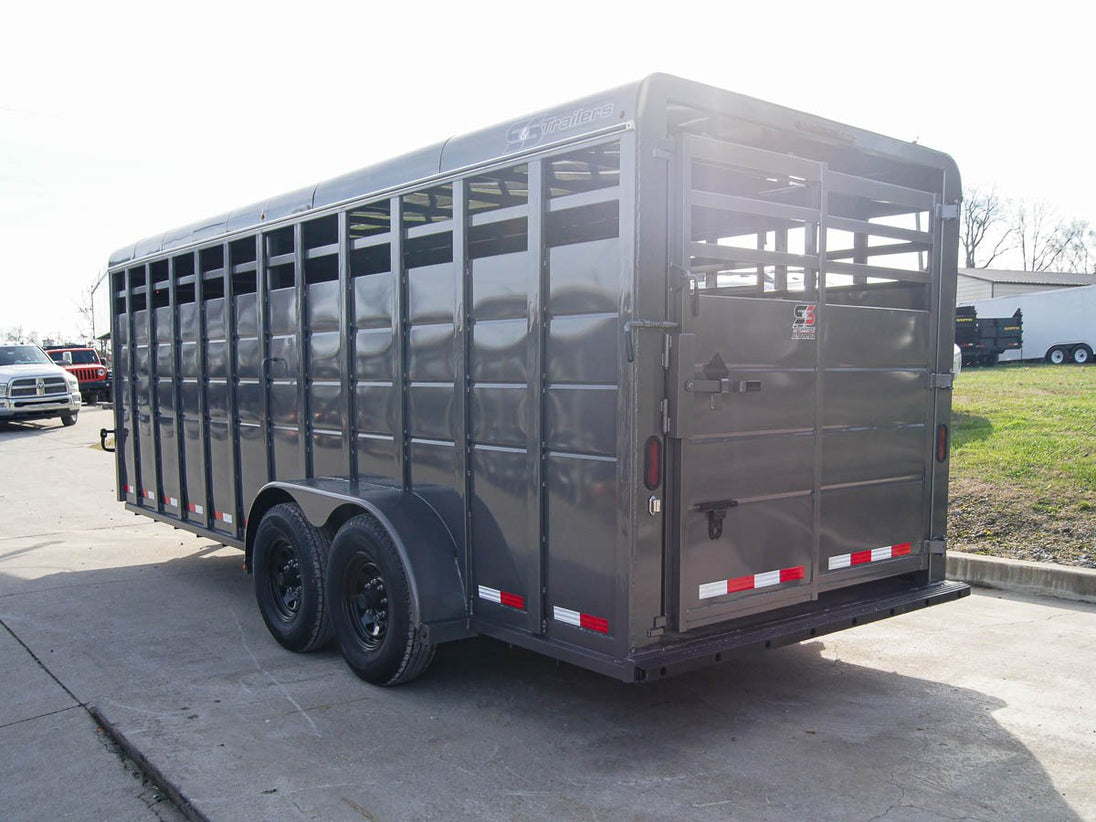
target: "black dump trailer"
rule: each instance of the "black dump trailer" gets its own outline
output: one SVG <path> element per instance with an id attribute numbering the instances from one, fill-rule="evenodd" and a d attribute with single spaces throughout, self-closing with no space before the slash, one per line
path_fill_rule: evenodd
<path id="1" fill-rule="evenodd" d="M 657 74 L 640 82 L 486 130 L 127 246 L 111 257 L 118 495 L 128 509 L 244 550 L 263 618 L 282 646 L 305 652 L 335 639 L 353 671 L 372 683 L 394 684 L 421 673 L 438 643 L 484 634 L 627 681 L 647 680 L 726 660 L 735 652 L 786 644 L 963 596 L 968 587 L 944 580 L 959 174 L 946 154 L 693 82 Z"/>
<path id="2" fill-rule="evenodd" d="M 1000 355 L 1007 351 L 1022 349 L 1023 318 L 1021 309 L 1017 309 L 1011 317 L 979 317 L 974 306 L 956 307 L 955 322 L 955 344 L 960 347 L 963 365 L 979 365 L 992 366 L 998 364 Z"/>

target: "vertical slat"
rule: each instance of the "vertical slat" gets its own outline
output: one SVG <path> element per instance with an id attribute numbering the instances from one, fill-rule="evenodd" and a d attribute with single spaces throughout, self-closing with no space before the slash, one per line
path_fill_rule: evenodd
<path id="1" fill-rule="evenodd" d="M 390 266 L 395 296 L 395 304 L 392 320 L 394 338 L 393 343 L 395 358 L 393 383 L 395 459 L 395 477 L 405 491 L 410 489 L 410 480 L 407 427 L 407 275 L 403 250 L 406 229 L 404 225 L 402 200 L 398 195 L 390 199 L 390 248 L 391 262 Z"/>
<path id="2" fill-rule="evenodd" d="M 853 263 L 866 264 L 868 261 L 868 236 L 866 233 L 856 232 L 853 239 L 854 254 Z M 854 284 L 863 285 L 867 284 L 867 275 L 854 275 L 853 280 Z"/>
<path id="3" fill-rule="evenodd" d="M 125 275 L 126 286 L 125 291 L 128 350 L 127 376 L 129 385 L 130 431 L 130 439 L 132 440 L 134 477 L 129 478 L 134 490 L 135 502 L 139 503 L 143 479 L 140 458 L 140 441 L 137 396 L 136 361 L 136 325 L 133 304 L 133 269 L 127 269 Z"/>
<path id="4" fill-rule="evenodd" d="M 543 633 L 547 630 L 544 607 L 547 590 L 548 538 L 545 520 L 544 487 L 544 438 L 543 427 L 545 379 L 545 322 L 547 255 L 545 247 L 545 159 L 529 160 L 528 171 L 528 195 L 527 244 L 530 262 L 527 296 L 527 369 L 528 377 L 526 421 L 527 431 L 527 537 L 529 546 L 539 546 L 539 559 L 534 568 L 535 577 L 530 579 L 528 604 L 530 624 Z"/>
<path id="5" fill-rule="evenodd" d="M 775 231 L 775 243 L 774 250 L 779 253 L 786 253 L 788 250 L 788 229 L 786 223 Z M 775 267 L 774 280 L 774 289 L 777 291 L 786 291 L 788 287 L 787 270 L 787 265 L 778 265 Z"/>
<path id="6" fill-rule="evenodd" d="M 241 453 L 237 389 L 238 385 L 238 330 L 236 312 L 236 296 L 232 270 L 231 243 L 225 243 L 224 298 L 225 305 L 226 375 L 228 390 L 228 404 L 227 413 L 232 454 L 231 459 L 232 464 L 234 515 L 237 534 L 241 535 L 246 525 L 246 514 L 243 510 Z M 213 510 L 212 483 L 207 484 L 209 500 L 206 516 L 208 522 Z M 206 446 L 206 465 L 211 465 L 208 432 L 205 436 Z M 208 423 L 208 409 L 203 408 L 203 424 Z M 260 276 L 256 267 L 255 277 Z"/>
<path id="7" fill-rule="evenodd" d="M 205 295 L 205 278 L 201 269 L 199 252 L 193 252 L 193 269 L 195 273 L 195 308 L 198 325 L 197 341 L 198 363 L 197 386 L 200 441 L 199 446 L 202 456 L 202 465 L 204 492 L 204 499 L 198 502 L 203 506 L 202 527 L 210 527 L 212 514 L 214 510 L 213 497 L 213 481 L 209 435 L 208 377 L 207 326 Z M 226 246 L 224 259 L 226 273 L 230 265 Z M 230 401 L 234 401 L 232 386 L 230 381 L 229 386 Z"/>
<path id="8" fill-rule="evenodd" d="M 155 495 L 155 508 L 158 512 L 163 509 L 162 492 L 162 451 L 160 442 L 159 419 L 157 355 L 155 350 L 158 346 L 156 339 L 156 312 L 154 307 L 155 287 L 152 281 L 153 272 L 151 263 L 146 270 L 146 318 L 147 346 L 149 365 L 149 403 L 150 425 L 155 468 L 155 477 L 152 490 Z"/>
<path id="9" fill-rule="evenodd" d="M 173 398 L 175 446 L 177 455 L 176 466 L 178 482 L 178 515 L 181 520 L 186 509 L 187 491 L 185 440 L 183 421 L 182 398 L 180 371 L 180 332 L 179 327 L 177 283 L 178 277 L 175 264 L 175 257 L 170 257 L 169 262 L 169 300 L 171 323 L 172 394 Z"/>
<path id="10" fill-rule="evenodd" d="M 813 462 L 812 501 L 811 555 L 814 559 L 814 566 L 810 574 L 810 596 L 812 600 L 817 599 L 821 584 L 821 571 L 825 567 L 821 555 L 823 448 L 825 360 L 826 317 L 825 294 L 825 271 L 827 242 L 828 194 L 823 173 L 818 185 L 819 223 L 814 232 L 807 225 L 807 255 L 817 254 L 818 268 L 814 276 L 817 288 L 815 316 L 817 325 L 823 330 L 815 338 L 815 372 L 814 457 Z"/>
<path id="11" fill-rule="evenodd" d="M 470 287 L 471 273 L 468 245 L 467 199 L 465 181 L 457 179 L 452 184 L 452 256 L 455 275 L 454 336 L 454 379 L 455 403 L 454 426 L 454 486 L 461 499 L 464 554 L 462 558 L 462 577 L 466 579 L 472 561 L 471 550 L 471 507 L 473 495 L 469 468 L 471 443 L 470 430 L 470 385 L 468 377 L 469 348 L 471 343 L 471 325 L 470 321 L 471 301 Z M 467 590 L 471 597 L 471 585 Z"/>
<path id="12" fill-rule="evenodd" d="M 260 341 L 260 381 L 262 400 L 262 415 L 261 420 L 267 455 L 266 465 L 268 482 L 274 478 L 275 472 L 270 389 L 271 378 L 270 345 L 269 273 L 267 270 L 266 235 L 261 232 L 256 235 L 256 255 L 257 293 L 256 297 L 258 337 Z"/>
<path id="13" fill-rule="evenodd" d="M 298 367 L 296 377 L 296 387 L 299 437 L 299 447 L 301 451 L 301 464 L 305 477 L 313 477 L 312 462 L 312 426 L 309 398 L 310 374 L 308 344 L 311 328 L 309 323 L 308 300 L 308 287 L 305 281 L 303 238 L 303 223 L 297 222 L 293 227 L 296 325 L 295 333 L 298 353 Z"/>
<path id="14" fill-rule="evenodd" d="M 119 367 L 121 363 L 119 339 L 119 329 L 121 321 L 118 311 L 116 279 L 114 274 L 108 273 L 107 282 L 109 298 L 110 316 L 112 387 L 112 412 L 114 419 L 116 456 L 115 460 L 116 494 L 121 502 L 125 500 L 124 486 L 128 483 L 125 468 L 125 449 L 129 447 L 124 434 L 124 419 Z M 128 311 L 128 293 L 126 273 L 123 271 L 121 279 L 125 295 L 123 299 Z M 128 323 L 128 312 L 125 319 Z"/>
<path id="15" fill-rule="evenodd" d="M 356 481 L 358 474 L 357 460 L 356 385 L 354 374 L 356 359 L 356 307 L 354 297 L 353 279 L 350 275 L 349 217 L 345 210 L 338 213 L 338 277 L 341 308 L 338 314 L 339 320 L 340 350 L 345 353 L 340 368 L 340 390 L 345 403 L 342 418 L 343 445 L 347 450 L 346 458 L 347 476 Z"/>

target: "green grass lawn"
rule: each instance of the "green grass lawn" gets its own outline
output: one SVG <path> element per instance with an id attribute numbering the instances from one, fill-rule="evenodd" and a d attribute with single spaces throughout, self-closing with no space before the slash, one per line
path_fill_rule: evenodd
<path id="1" fill-rule="evenodd" d="M 953 544 L 964 550 L 1003 551 L 1009 555 L 1043 560 L 1047 551 L 1092 559 L 1096 554 L 1096 366 L 1009 365 L 964 370 L 954 385 L 951 471 L 953 504 L 949 527 Z"/>

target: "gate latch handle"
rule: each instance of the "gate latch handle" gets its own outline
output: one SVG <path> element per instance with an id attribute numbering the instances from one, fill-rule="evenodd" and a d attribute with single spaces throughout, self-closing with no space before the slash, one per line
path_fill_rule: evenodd
<path id="1" fill-rule="evenodd" d="M 758 380 L 732 380 L 725 378 L 717 380 L 688 380 L 685 385 L 686 391 L 697 393 L 709 393 L 716 394 L 758 392 L 762 390 L 762 382 Z"/>
<path id="2" fill-rule="evenodd" d="M 694 506 L 692 510 L 707 514 L 708 522 L 708 535 L 710 540 L 716 540 L 721 537 L 723 530 L 723 521 L 729 508 L 737 507 L 739 503 L 735 498 L 701 503 Z"/>

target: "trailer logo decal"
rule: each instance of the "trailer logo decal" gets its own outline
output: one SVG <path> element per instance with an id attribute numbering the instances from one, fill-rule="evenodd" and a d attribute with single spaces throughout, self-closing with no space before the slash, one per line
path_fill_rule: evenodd
<path id="1" fill-rule="evenodd" d="M 609 632 L 607 619 L 555 606 L 553 610 L 553 615 L 556 620 L 570 625 L 605 634 Z"/>
<path id="2" fill-rule="evenodd" d="M 610 118 L 616 110 L 611 102 L 598 106 L 576 109 L 562 116 L 548 115 L 540 115 L 528 120 L 516 123 L 508 129 L 506 136 L 509 151 L 519 150 L 536 146 L 545 139 L 556 134 L 591 125 L 598 121 Z"/>
<path id="3" fill-rule="evenodd" d="M 789 568 L 774 570 L 747 576 L 722 580 L 699 585 L 698 595 L 699 599 L 712 598 L 728 594 L 756 589 L 804 579 L 805 575 L 805 569 L 803 565 Z"/>
<path id="4" fill-rule="evenodd" d="M 910 554 L 912 549 L 912 543 L 908 542 L 900 544 L 828 557 L 828 570 L 842 569 L 862 564 L 906 556 Z"/>
<path id="5" fill-rule="evenodd" d="M 524 597 L 519 595 L 487 587 L 482 585 L 478 587 L 478 594 L 480 598 L 494 603 L 524 611 L 525 607 Z"/>
<path id="6" fill-rule="evenodd" d="M 792 340 L 815 340 L 817 327 L 817 304 L 798 304 L 794 307 L 792 329 Z"/>

